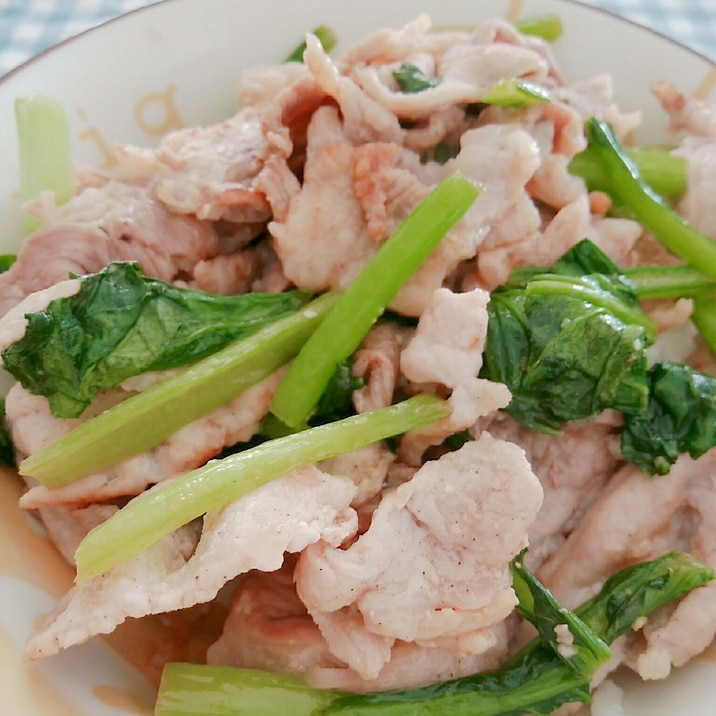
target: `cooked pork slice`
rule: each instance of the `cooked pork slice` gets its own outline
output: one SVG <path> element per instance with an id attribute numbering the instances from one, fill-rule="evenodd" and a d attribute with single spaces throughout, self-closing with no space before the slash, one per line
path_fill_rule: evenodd
<path id="1" fill-rule="evenodd" d="M 288 555 L 281 569 L 271 573 L 252 572 L 240 579 L 233 594 L 221 637 L 208 649 L 207 663 L 300 674 L 308 683 L 318 688 L 335 688 L 357 692 L 414 687 L 460 677 L 497 667 L 507 647 L 507 630 L 502 623 L 491 632 L 493 646 L 470 651 L 461 647 L 457 639 L 448 647 L 428 647 L 414 643 L 396 642 L 390 650 L 390 661 L 383 666 L 377 679 L 366 679 L 330 652 L 325 638 L 297 595 L 293 579 L 294 560 Z M 357 635 L 354 629 L 351 634 L 364 638 L 368 634 L 364 629 Z"/>
<path id="2" fill-rule="evenodd" d="M 45 657 L 87 640 L 93 635 L 110 632 L 127 618 L 171 611 L 210 601 L 229 580 L 252 570 L 273 571 L 281 567 L 285 552 L 297 552 L 320 539 L 326 544 L 337 546 L 357 529 L 356 513 L 349 507 L 356 488 L 350 480 L 329 475 L 309 465 L 257 489 L 222 509 L 205 515 L 200 536 L 197 543 L 195 526 L 190 525 L 163 539 L 127 562 L 71 589 L 27 643 L 26 657 L 30 659 Z"/>
<path id="3" fill-rule="evenodd" d="M 705 100 L 695 99 L 689 99 L 682 94 L 675 85 L 665 80 L 654 84 L 651 88 L 653 94 L 667 113 L 670 123 L 669 129 L 675 133 L 684 131 L 688 134 L 712 140 L 716 139 L 716 112 L 713 105 Z"/>
<path id="4" fill-rule="evenodd" d="M 260 258 L 256 249 L 252 248 L 247 248 L 240 251 L 228 254 L 222 254 L 210 259 L 199 261 L 194 268 L 191 287 L 204 291 L 224 295 L 240 295 L 250 291 L 253 282 L 257 277 L 260 266 Z"/>
<path id="5" fill-rule="evenodd" d="M 265 196 L 254 188 L 254 182 L 261 170 L 270 150 L 262 129 L 261 113 L 255 107 L 246 107 L 224 122 L 204 127 L 193 127 L 177 130 L 165 136 L 155 150 L 120 144 L 115 152 L 125 175 L 148 180 L 155 195 L 171 210 L 180 214 L 191 214 L 200 219 L 217 220 L 221 219 L 239 223 L 252 223 L 269 220 L 270 212 Z"/>
<path id="6" fill-rule="evenodd" d="M 0 316 L 4 314 L 27 295 L 67 279 L 72 272 L 81 275 L 98 271 L 114 260 L 138 261 L 146 275 L 170 282 L 181 276 L 190 276 L 197 261 L 215 256 L 219 249 L 219 240 L 211 223 L 170 213 L 160 202 L 152 200 L 144 187 L 111 181 L 98 188 L 92 187 L 86 189 L 61 207 L 50 207 L 41 199 L 28 207 L 40 216 L 43 226 L 25 241 L 13 266 L 0 276 Z"/>
<path id="7" fill-rule="evenodd" d="M 356 411 L 360 413 L 391 405 L 400 375 L 400 356 L 403 345 L 407 342 L 410 331 L 388 321 L 379 321 L 367 334 L 354 356 L 353 375 L 363 379 L 365 386 L 353 392 L 353 401 Z M 3 325 L 0 321 L 0 336 Z"/>
<path id="8" fill-rule="evenodd" d="M 645 679 L 659 679 L 668 676 L 672 666 L 679 667 L 708 647 L 716 636 L 716 584 L 711 582 L 686 595 L 677 605 L 672 605 L 647 623 L 643 631 L 644 642 L 636 641 L 627 662 Z M 673 541 L 674 547 L 687 550 L 716 570 L 716 526 L 713 519 L 716 508 L 716 449 L 697 460 L 699 472 L 687 487 L 678 519 L 672 521 L 678 525 L 678 534 Z"/>
<path id="9" fill-rule="evenodd" d="M 530 430 L 522 426 L 507 413 L 499 413 L 486 421 L 485 426 L 493 436 L 515 443 L 525 450 L 528 461 L 543 487 L 544 499 L 536 520 L 528 532 L 530 547 L 525 561 L 533 571 L 561 545 L 580 517 L 611 477 L 619 462 L 619 420 L 614 420 L 615 416 L 607 412 L 588 425 L 567 423 L 561 436 L 552 436 Z"/>
<path id="10" fill-rule="evenodd" d="M 387 478 L 388 471 L 395 459 L 395 455 L 382 443 L 373 443 L 347 453 L 344 453 L 321 462 L 318 466 L 331 474 L 350 478 L 355 484 L 358 490 L 352 503 L 354 507 L 362 505 L 379 494 Z"/>
<path id="11" fill-rule="evenodd" d="M 613 476 L 587 510 L 562 546 L 541 566 L 538 576 L 567 607 L 571 608 L 595 594 L 610 575 L 629 564 L 653 558 L 676 547 L 683 547 L 683 540 L 679 535 L 678 514 L 684 503 L 691 485 L 702 477 L 713 473 L 716 451 L 712 451 L 694 461 L 687 455 L 682 455 L 666 476 L 648 478 L 635 466 L 627 464 Z"/>
<path id="12" fill-rule="evenodd" d="M 306 39 L 307 48 L 304 54 L 304 60 L 316 82 L 324 92 L 335 100 L 340 108 L 345 124 L 347 136 L 352 143 L 359 144 L 365 142 L 377 142 L 401 143 L 403 132 L 397 117 L 393 113 L 371 97 L 349 77 L 342 75 L 335 63 L 325 52 L 319 40 L 313 35 L 308 35 Z"/>
<path id="13" fill-rule="evenodd" d="M 349 51 L 339 65 L 367 94 L 402 120 L 420 121 L 456 105 L 465 105 L 481 101 L 490 90 L 501 81 L 518 77 L 545 78 L 549 71 L 549 65 L 540 53 L 527 46 L 508 42 L 495 42 L 493 36 L 485 42 L 479 32 L 471 36 L 456 33 L 451 44 L 445 42 L 446 38 L 428 38 L 429 22 L 424 18 L 419 18 L 398 33 L 386 31 L 371 38 L 372 56 Z M 419 92 L 405 92 L 399 86 L 394 75 L 405 64 L 417 67 L 425 76 L 436 78 L 436 84 Z M 356 55 L 364 61 L 355 62 Z M 385 47 L 379 47 L 382 38 Z"/>
<path id="14" fill-rule="evenodd" d="M 686 190 L 679 203 L 679 211 L 695 228 L 711 237 L 716 237 L 716 212 L 710 199 L 716 184 L 716 126 L 713 137 L 708 138 L 689 136 L 684 139 L 674 153 L 688 159 L 688 180 Z"/>
<path id="15" fill-rule="evenodd" d="M 460 449 L 422 466 L 411 480 L 386 493 L 374 513 L 368 530 L 345 549 L 320 541 L 304 550 L 298 560 L 295 576 L 298 594 L 322 630 L 334 654 L 331 623 L 344 620 L 353 608 L 361 615 L 363 624 L 354 627 L 380 637 L 441 647 L 445 640 L 471 635 L 465 642 L 484 649 L 498 640 L 490 632 L 508 616 L 515 604 L 508 567 L 510 559 L 526 544 L 526 536 L 542 501 L 542 490 L 520 448 L 483 433 L 477 441 L 469 442 Z M 381 645 L 379 658 L 368 650 L 373 640 L 367 636 L 357 644 L 352 654 L 337 640 L 335 649 L 349 665 L 357 670 L 371 665 L 369 676 L 374 673 L 376 662 L 387 655 Z M 487 630 L 484 640 L 474 637 L 479 630 Z"/>
<path id="16" fill-rule="evenodd" d="M 490 294 L 478 288 L 464 293 L 454 293 L 448 289 L 442 288 L 435 291 L 426 309 L 421 316 L 415 333 L 401 354 L 400 362 L 402 375 L 413 384 L 437 384 L 451 390 L 449 400 L 452 410 L 448 417 L 434 424 L 409 432 L 402 438 L 399 453 L 401 461 L 410 465 L 418 465 L 426 448 L 442 443 L 447 437 L 473 426 L 478 419 L 506 406 L 512 397 L 506 386 L 477 377 L 481 368 L 487 328 L 487 305 Z"/>
<path id="17" fill-rule="evenodd" d="M 105 521 L 119 509 L 116 505 L 108 504 L 92 504 L 86 507 L 78 508 L 59 506 L 40 508 L 38 514 L 52 542 L 68 563 L 74 565 L 74 554 L 79 544 L 91 529 Z"/>
<path id="18" fill-rule="evenodd" d="M 270 402 L 284 372 L 279 370 L 210 413 L 182 427 L 151 451 L 129 458 L 114 466 L 82 478 L 65 486 L 53 489 L 36 485 L 21 497 L 20 505 L 27 509 L 54 504 L 87 504 L 123 496 L 137 495 L 150 485 L 176 477 L 203 464 L 226 448 L 249 439 L 256 433 L 260 422 L 268 412 Z M 51 415 L 45 397 L 33 396 L 16 384 L 7 396 L 7 416 L 14 444 L 21 455 L 27 456 L 48 445 L 100 409 L 99 405 L 89 407 L 90 412 L 81 419 L 71 420 L 57 419 Z M 119 388 L 99 397 L 100 405 L 107 405 L 108 400 L 117 400 L 129 396 Z"/>

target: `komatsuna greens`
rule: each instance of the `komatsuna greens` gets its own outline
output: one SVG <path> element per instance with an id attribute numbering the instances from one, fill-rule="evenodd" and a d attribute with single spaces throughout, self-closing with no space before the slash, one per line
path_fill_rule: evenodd
<path id="1" fill-rule="evenodd" d="M 144 276 L 138 264 L 131 262 L 113 262 L 97 273 L 80 277 L 82 286 L 76 295 L 51 301 L 46 310 L 26 315 L 28 323 L 24 336 L 2 352 L 3 365 L 29 392 L 47 397 L 53 416 L 63 418 L 78 417 L 101 390 L 115 387 L 128 378 L 145 372 L 178 368 L 218 351 L 232 341 L 247 335 L 264 325 L 298 310 L 309 300 L 309 293 L 295 291 L 278 294 L 251 293 L 239 296 L 224 296 L 177 286 Z"/>
<path id="2" fill-rule="evenodd" d="M 666 474 L 682 452 L 696 459 L 716 444 L 716 379 L 684 365 L 662 361 L 648 367 L 646 349 L 654 339 L 654 327 L 639 306 L 639 286 L 650 296 L 671 296 L 676 289 L 686 295 L 714 289 L 705 277 L 687 267 L 676 267 L 676 282 L 667 271 L 637 271 L 635 283 L 589 240 L 583 240 L 551 267 L 522 267 L 513 272 L 508 283 L 493 292 L 488 306 L 489 322 L 482 377 L 506 383 L 514 395 L 506 411 L 521 423 L 537 431 L 558 434 L 566 422 L 591 420 L 607 407 L 623 413 L 622 455 L 648 474 Z"/>

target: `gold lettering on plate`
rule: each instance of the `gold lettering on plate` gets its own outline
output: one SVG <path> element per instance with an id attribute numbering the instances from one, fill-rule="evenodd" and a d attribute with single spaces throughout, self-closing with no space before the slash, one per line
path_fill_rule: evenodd
<path id="1" fill-rule="evenodd" d="M 161 136 L 172 130 L 181 128 L 183 124 L 175 104 L 176 85 L 172 84 L 163 92 L 156 92 L 145 95 L 135 104 L 135 119 L 140 128 L 148 134 L 154 136 Z M 158 112 L 158 116 L 153 116 Z"/>
<path id="2" fill-rule="evenodd" d="M 99 151 L 102 158 L 102 162 L 101 167 L 108 170 L 118 162 L 111 148 L 102 135 L 99 129 L 95 126 L 90 125 L 89 127 L 80 133 L 79 138 L 82 141 L 92 141 L 96 146 Z M 84 123 L 88 121 L 86 114 L 83 110 L 78 109 L 78 114 Z"/>

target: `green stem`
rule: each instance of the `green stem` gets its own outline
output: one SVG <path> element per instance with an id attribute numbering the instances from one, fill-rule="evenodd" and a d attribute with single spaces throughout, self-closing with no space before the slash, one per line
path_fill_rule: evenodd
<path id="1" fill-rule="evenodd" d="M 415 272 L 454 224 L 462 217 L 478 195 L 479 189 L 471 182 L 456 173 L 441 182 L 386 241 L 354 280 L 321 325 L 307 342 L 291 366 L 273 399 L 271 411 L 288 426 L 295 427 L 305 424 L 339 364 L 355 351 L 366 334 L 402 286 Z"/>
<path id="2" fill-rule="evenodd" d="M 514 78 L 502 81 L 493 86 L 483 98 L 482 102 L 489 105 L 512 107 L 522 107 L 537 103 L 553 101 L 553 95 L 543 86 L 531 81 L 518 78 Z"/>
<path id="3" fill-rule="evenodd" d="M 679 265 L 677 266 L 645 266 L 628 269 L 623 271 L 640 299 L 659 298 L 707 297 L 716 295 L 716 282 L 705 275 L 690 265 Z"/>
<path id="4" fill-rule="evenodd" d="M 445 401 L 429 395 L 419 395 L 403 402 L 265 442 L 255 447 L 219 460 L 211 461 L 204 466 L 136 498 L 88 534 L 80 544 L 75 555 L 79 581 L 85 581 L 130 559 L 175 530 L 207 512 L 218 509 L 272 480 L 298 468 L 437 421 L 447 416 L 451 410 Z"/>
<path id="5" fill-rule="evenodd" d="M 668 148 L 656 147 L 643 147 L 639 148 L 624 149 L 625 154 L 630 158 L 638 170 L 641 178 L 657 194 L 667 197 L 679 197 L 686 191 L 688 179 L 688 161 L 683 157 L 671 154 Z M 569 165 L 570 173 L 583 178 L 589 190 L 597 190 L 610 193 L 612 177 L 605 170 L 596 148 L 590 147 L 572 158 Z"/>
<path id="6" fill-rule="evenodd" d="M 693 312 L 691 318 L 694 324 L 713 354 L 716 355 L 716 298 L 702 298 L 695 300 Z"/>
<path id="7" fill-rule="evenodd" d="M 33 478 L 48 487 L 59 487 L 84 476 L 111 466 L 127 458 L 154 448 L 181 427 L 210 412 L 266 377 L 293 357 L 338 299 L 338 294 L 327 294 L 309 303 L 301 310 L 264 327 L 248 337 L 235 342 L 177 374 L 156 384 L 81 424 L 56 441 L 26 458 L 19 466 L 20 474 Z"/>
<path id="8" fill-rule="evenodd" d="M 716 280 L 716 242 L 692 227 L 665 203 L 643 180 L 636 165 L 622 148 L 609 125 L 593 117 L 586 122 L 586 132 L 591 146 L 595 148 L 604 170 L 611 178 L 611 191 L 632 213 L 637 220 L 671 251 L 696 267 L 709 277 Z"/>
<path id="9" fill-rule="evenodd" d="M 537 36 L 549 42 L 554 42 L 563 34 L 563 27 L 561 19 L 558 15 L 552 14 L 545 14 L 518 19 L 514 23 L 515 27 L 523 34 Z"/>
<path id="10" fill-rule="evenodd" d="M 21 196 L 24 201 L 34 198 L 42 191 L 48 190 L 54 192 L 56 205 L 62 205 L 75 194 L 75 179 L 71 153 L 71 146 L 69 126 L 63 107 L 59 102 L 44 96 L 25 96 L 15 100 L 15 112 L 20 158 Z M 27 215 L 25 219 L 26 232 L 30 233 L 39 227 L 39 222 L 35 217 Z"/>

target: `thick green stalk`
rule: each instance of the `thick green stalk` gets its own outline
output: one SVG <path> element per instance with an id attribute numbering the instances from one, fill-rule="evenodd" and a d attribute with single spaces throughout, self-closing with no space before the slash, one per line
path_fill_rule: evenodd
<path id="1" fill-rule="evenodd" d="M 479 189 L 471 182 L 456 173 L 441 182 L 384 243 L 347 289 L 321 325 L 305 344 L 280 385 L 272 403 L 271 410 L 278 418 L 291 427 L 298 427 L 306 423 L 339 364 L 353 354 L 366 334 L 402 286 L 415 272 L 454 224 L 462 217 L 478 195 Z"/>
<path id="2" fill-rule="evenodd" d="M 318 709 L 326 707 L 338 693 L 309 687 L 298 677 L 257 670 L 243 669 L 239 670 L 229 667 L 199 665 L 186 663 L 170 663 L 165 666 L 162 672 L 159 696 L 153 716 L 240 716 L 244 714 L 267 716 L 310 716 Z M 240 682 L 236 679 L 240 673 Z"/>
<path id="3" fill-rule="evenodd" d="M 78 547 L 75 556 L 79 581 L 84 581 L 112 568 L 138 554 L 175 530 L 207 512 L 218 509 L 272 480 L 300 467 L 421 427 L 446 417 L 451 410 L 445 401 L 430 395 L 419 395 L 397 404 L 326 424 L 265 442 L 253 448 L 208 463 L 204 466 L 136 498 L 88 534 Z"/>
<path id="4" fill-rule="evenodd" d="M 75 194 L 75 179 L 71 151 L 71 143 L 68 121 L 62 105 L 49 97 L 41 96 L 25 96 L 15 100 L 15 113 L 20 156 L 21 196 L 24 201 L 34 198 L 42 191 L 48 190 L 54 192 L 56 205 L 62 205 Z M 39 221 L 34 217 L 26 215 L 25 224 L 27 234 L 39 228 Z"/>
<path id="5" fill-rule="evenodd" d="M 181 427 L 214 410 L 232 398 L 263 379 L 294 356 L 337 300 L 339 294 L 327 294 L 308 304 L 301 310 L 264 327 L 248 337 L 235 342 L 177 374 L 156 384 L 81 424 L 56 441 L 26 458 L 19 466 L 20 473 L 35 479 L 48 487 L 58 487 L 155 447 Z"/>
<path id="6" fill-rule="evenodd" d="M 611 182 L 610 193 L 631 211 L 635 218 L 669 249 L 712 279 L 716 280 L 716 242 L 692 227 L 663 201 L 643 180 L 636 165 L 620 145 L 609 125 L 593 117 L 586 122 L 586 133 L 590 144 L 595 150 L 605 172 L 609 175 Z"/>

